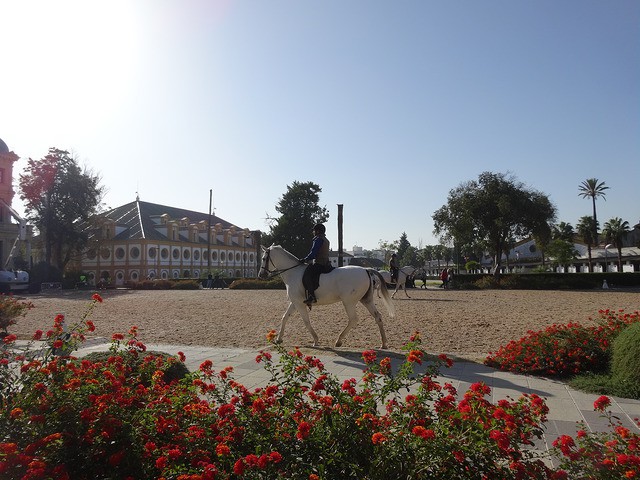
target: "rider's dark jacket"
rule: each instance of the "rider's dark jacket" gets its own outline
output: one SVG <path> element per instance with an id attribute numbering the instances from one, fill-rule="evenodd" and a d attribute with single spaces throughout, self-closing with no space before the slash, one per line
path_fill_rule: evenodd
<path id="1" fill-rule="evenodd" d="M 307 256 L 302 260 L 307 261 L 313 260 L 313 263 L 318 265 L 329 266 L 331 265 L 329 257 L 330 243 L 324 234 L 317 234 L 313 239 L 311 250 Z"/>

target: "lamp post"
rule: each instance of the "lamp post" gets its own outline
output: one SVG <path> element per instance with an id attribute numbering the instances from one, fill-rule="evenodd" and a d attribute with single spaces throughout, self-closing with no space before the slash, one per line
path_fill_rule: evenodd
<path id="1" fill-rule="evenodd" d="M 516 252 L 516 273 L 518 273 L 519 267 L 519 263 L 520 253 L 517 249 Z"/>

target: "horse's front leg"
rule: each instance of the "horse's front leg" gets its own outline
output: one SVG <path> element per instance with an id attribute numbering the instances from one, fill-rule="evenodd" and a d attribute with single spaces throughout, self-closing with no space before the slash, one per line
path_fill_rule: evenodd
<path id="1" fill-rule="evenodd" d="M 276 339 L 276 343 L 282 343 L 282 339 L 283 339 L 286 322 L 289 317 L 294 310 L 295 310 L 295 306 L 290 302 L 281 320 L 281 324 L 280 327 L 279 332 Z"/>

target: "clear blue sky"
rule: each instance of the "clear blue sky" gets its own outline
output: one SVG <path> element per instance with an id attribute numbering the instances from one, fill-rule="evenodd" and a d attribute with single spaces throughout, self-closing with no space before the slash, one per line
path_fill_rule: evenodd
<path id="1" fill-rule="evenodd" d="M 0 41 L 0 136 L 21 159 L 16 165 L 19 173 L 29 158 L 42 159 L 50 146 L 72 151 L 81 163 L 100 175 L 108 191 L 104 203 L 112 208 L 134 200 L 137 192 L 142 200 L 206 212 L 212 188 L 216 215 L 244 228 L 268 230 L 264 217 L 277 215 L 274 206 L 293 181 L 313 181 L 322 187 L 320 203 L 329 209 L 328 236 L 337 248 L 337 204 L 344 204 L 344 247 L 376 248 L 381 240 L 396 241 L 404 231 L 413 246 L 434 244 L 432 213 L 446 203 L 448 191 L 486 171 L 512 173 L 523 183 L 548 195 L 558 209 L 558 220 L 576 224 L 580 216 L 591 214 L 591 202 L 578 196 L 579 183 L 595 176 L 611 187 L 597 205 L 600 224 L 617 215 L 635 226 L 640 220 L 640 1 L 634 0 L 496 1 L 376 1 L 372 0 L 282 1 L 149 0 L 71 1 L 0 1 Z"/>

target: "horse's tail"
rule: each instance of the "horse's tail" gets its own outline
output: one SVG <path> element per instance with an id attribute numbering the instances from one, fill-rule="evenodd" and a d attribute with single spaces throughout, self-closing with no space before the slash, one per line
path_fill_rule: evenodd
<path id="1" fill-rule="evenodd" d="M 384 279 L 380 273 L 376 270 L 372 268 L 367 268 L 371 283 L 371 289 L 373 292 L 376 282 L 379 282 L 379 286 L 383 301 L 384 302 L 391 318 L 395 316 L 395 310 Z"/>

